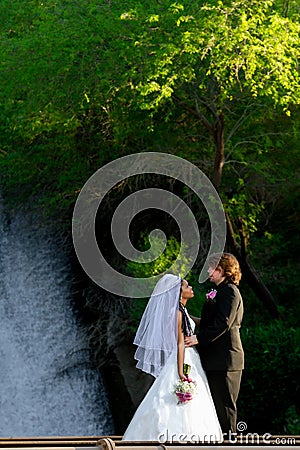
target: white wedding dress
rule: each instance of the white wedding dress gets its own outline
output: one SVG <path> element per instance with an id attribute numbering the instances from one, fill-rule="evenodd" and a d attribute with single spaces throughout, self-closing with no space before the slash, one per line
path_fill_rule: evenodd
<path id="1" fill-rule="evenodd" d="M 184 404 L 177 404 L 177 398 L 173 391 L 175 383 L 179 380 L 177 365 L 177 348 L 172 352 L 163 368 L 136 411 L 123 437 L 124 441 L 157 441 L 161 443 L 170 442 L 188 443 L 223 442 L 223 435 L 218 420 L 205 373 L 202 367 L 198 351 L 193 347 L 185 348 L 185 363 L 191 365 L 191 370 L 189 377 L 196 382 L 196 389 L 192 400 Z M 190 319 L 192 328 L 196 328 L 194 322 Z"/>

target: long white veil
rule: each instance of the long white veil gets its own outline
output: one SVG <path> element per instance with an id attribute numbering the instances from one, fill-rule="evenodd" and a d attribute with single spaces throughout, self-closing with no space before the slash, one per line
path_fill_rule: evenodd
<path id="1" fill-rule="evenodd" d="M 154 289 L 149 300 L 142 317 L 133 343 L 138 346 L 134 356 L 137 361 L 136 367 L 156 377 L 157 377 L 171 353 L 177 345 L 177 337 L 178 311 L 181 286 L 181 277 L 170 274 L 166 274 L 159 280 Z"/>

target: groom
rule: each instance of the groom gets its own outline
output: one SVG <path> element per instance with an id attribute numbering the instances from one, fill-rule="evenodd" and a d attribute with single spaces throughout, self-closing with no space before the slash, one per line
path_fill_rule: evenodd
<path id="1" fill-rule="evenodd" d="M 195 345 L 200 355 L 202 364 L 206 374 L 218 417 L 223 433 L 236 432 L 237 413 L 236 402 L 239 394 L 242 370 L 244 366 L 244 354 L 240 337 L 240 328 L 243 316 L 243 303 L 241 295 L 237 286 L 241 278 L 241 273 L 238 261 L 234 256 L 228 253 L 224 253 L 220 255 L 213 255 L 210 259 L 210 265 L 208 271 L 210 281 L 216 285 L 216 292 L 211 292 L 203 306 L 201 317 L 199 324 L 199 332 L 197 336 L 187 337 L 185 341 L 186 346 Z"/>

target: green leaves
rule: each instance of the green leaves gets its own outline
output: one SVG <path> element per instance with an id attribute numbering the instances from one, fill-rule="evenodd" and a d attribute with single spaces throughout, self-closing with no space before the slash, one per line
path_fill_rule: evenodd
<path id="1" fill-rule="evenodd" d="M 272 9 L 273 1 L 251 2 L 238 1 L 225 3 L 221 2 L 196 7 L 184 2 L 171 4 L 169 9 L 157 7 L 157 14 L 149 16 L 146 21 L 158 23 L 156 28 L 149 31 L 144 30 L 139 41 L 141 46 L 151 51 L 151 58 L 143 61 L 144 72 L 138 74 L 138 78 L 132 77 L 137 90 L 143 97 L 141 108 L 145 109 L 146 96 L 150 94 L 147 109 L 156 109 L 175 92 L 180 91 L 185 83 L 195 83 L 193 88 L 197 88 L 200 95 L 205 92 L 212 76 L 216 79 L 220 88 L 219 97 L 221 104 L 233 98 L 237 87 L 241 90 L 248 90 L 254 98 L 261 96 L 268 96 L 277 104 L 288 110 L 290 104 L 300 102 L 298 61 L 300 44 L 298 23 L 281 16 Z M 152 84 L 155 80 L 156 99 L 154 101 Z M 139 64 L 139 56 L 137 52 L 134 64 Z M 139 18 L 141 26 L 143 19 Z"/>
<path id="2" fill-rule="evenodd" d="M 105 161 L 108 156 L 146 149 L 165 149 L 193 159 L 209 173 L 213 151 L 211 140 L 217 115 L 225 114 L 226 150 L 235 149 L 232 155 L 240 165 L 238 175 L 243 178 L 241 162 L 245 167 L 255 154 L 277 145 L 274 138 L 268 144 L 264 124 L 267 123 L 262 113 L 261 138 L 248 138 L 245 133 L 258 126 L 254 117 L 264 109 L 272 111 L 275 105 L 296 114 L 293 104 L 299 103 L 299 24 L 296 20 L 296 6 L 290 1 L 292 15 L 282 15 L 283 2 L 262 1 L 225 1 L 193 2 L 189 1 L 136 2 L 130 1 L 118 3 L 92 1 L 16 1 L 2 0 L 0 7 L 1 16 L 5 18 L 1 33 L 1 47 L 2 61 L 0 68 L 3 89 L 1 95 L 1 170 L 10 172 L 9 181 L 13 184 L 14 167 L 26 166 L 23 181 L 39 179 L 44 175 L 56 179 L 57 174 L 65 169 L 64 156 L 53 156 L 53 149 L 62 154 L 70 152 L 77 155 L 76 164 L 82 164 L 90 174 L 96 168 L 95 163 Z M 255 167 L 262 172 L 266 171 L 267 161 L 255 159 Z M 249 104 L 253 104 L 248 120 L 249 129 L 242 123 Z M 210 128 L 209 135 L 204 129 L 200 117 L 205 119 Z M 284 147 L 286 140 L 278 138 L 279 146 Z M 18 181 L 22 180 L 22 171 L 18 170 Z M 42 152 L 49 163 L 43 164 Z M 249 142 L 240 145 L 237 140 Z M 268 173 L 276 169 L 270 166 Z M 59 185 L 63 191 L 63 181 Z"/>
<path id="3" fill-rule="evenodd" d="M 242 336 L 245 353 L 247 357 L 239 401 L 239 410 L 242 417 L 246 417 L 248 425 L 256 424 L 255 431 L 257 433 L 264 432 L 267 428 L 271 434 L 283 434 L 293 427 L 293 431 L 296 435 L 300 430 L 299 413 L 294 405 L 298 405 L 299 394 L 298 377 L 300 356 L 299 341 L 300 336 L 299 329 L 288 328 L 285 320 L 264 324 L 252 323 L 250 328 L 242 328 Z M 258 408 L 261 412 L 259 424 L 256 419 Z M 291 296 L 290 301 L 294 300 Z"/>
<path id="4" fill-rule="evenodd" d="M 181 244 L 172 236 L 165 242 L 159 237 L 155 237 L 151 236 L 151 249 L 152 261 L 148 262 L 149 258 L 149 254 L 146 261 L 142 256 L 138 262 L 128 262 L 127 266 L 130 274 L 139 278 L 149 277 L 160 274 L 167 270 L 174 264 L 174 268 L 172 273 L 182 275 L 186 272 L 190 262 L 187 257 L 181 257 L 180 261 L 176 262 L 179 252 L 182 251 Z M 149 249 L 149 241 L 147 236 L 142 236 L 142 250 L 144 251 Z"/>

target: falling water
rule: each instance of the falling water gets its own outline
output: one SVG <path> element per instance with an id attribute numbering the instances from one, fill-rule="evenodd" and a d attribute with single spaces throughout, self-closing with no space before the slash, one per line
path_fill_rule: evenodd
<path id="1" fill-rule="evenodd" d="M 70 274 L 67 268 L 68 262 L 64 249 L 51 234 L 48 226 L 43 226 L 34 214 L 18 211 L 7 221 L 0 201 L 0 437 L 105 435 L 113 433 L 113 427 L 105 390 L 99 374 L 92 365 L 84 331 L 72 311 L 70 289 Z"/>

